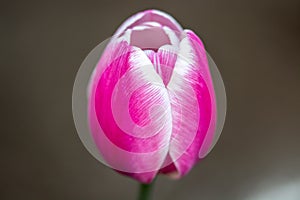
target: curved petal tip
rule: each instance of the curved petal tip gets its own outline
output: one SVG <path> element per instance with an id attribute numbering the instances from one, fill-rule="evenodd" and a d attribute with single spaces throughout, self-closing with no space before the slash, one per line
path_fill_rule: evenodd
<path id="1" fill-rule="evenodd" d="M 114 35 L 114 37 L 118 37 L 127 30 L 140 25 L 147 22 L 156 22 L 162 25 L 162 26 L 166 26 L 175 31 L 181 32 L 183 30 L 179 23 L 170 15 L 164 12 L 158 10 L 152 9 L 148 10 L 142 11 L 130 17 L 122 23 L 120 27 L 117 30 Z"/>

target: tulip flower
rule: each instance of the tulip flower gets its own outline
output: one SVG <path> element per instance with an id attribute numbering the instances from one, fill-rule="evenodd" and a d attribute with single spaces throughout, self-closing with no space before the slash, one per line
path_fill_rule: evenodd
<path id="1" fill-rule="evenodd" d="M 192 30 L 184 30 L 174 18 L 163 12 L 156 10 L 147 10 L 136 14 L 125 21 L 117 30 L 111 39 L 96 66 L 90 79 L 88 90 L 88 124 L 94 142 L 105 163 L 117 171 L 133 178 L 143 183 L 151 183 L 158 174 L 164 174 L 174 178 L 179 178 L 187 174 L 198 161 L 205 157 L 211 148 L 215 137 L 217 114 L 216 98 L 212 79 L 204 46 L 200 38 Z"/>

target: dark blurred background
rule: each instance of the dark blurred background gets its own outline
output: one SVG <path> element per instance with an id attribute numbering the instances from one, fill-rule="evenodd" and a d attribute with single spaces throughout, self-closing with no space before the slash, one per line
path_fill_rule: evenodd
<path id="1" fill-rule="evenodd" d="M 78 200 L 135 199 L 138 185 L 135 181 L 118 174 L 104 166 L 92 157 L 83 146 L 78 136 L 73 122 L 71 104 L 72 89 L 77 70 L 88 53 L 100 42 L 112 35 L 121 22 L 135 12 L 149 8 L 156 8 L 169 12 L 185 27 L 193 30 L 201 36 L 205 43 L 208 51 L 214 59 L 223 77 L 227 93 L 228 109 L 225 126 L 219 141 L 208 157 L 200 163 L 185 177 L 179 181 L 172 181 L 160 175 L 155 190 L 155 199 L 160 200 L 172 199 L 181 200 L 203 199 L 208 200 L 296 200 L 300 199 L 300 31 L 300 0 L 275 1 L 271 0 L 254 0 L 250 1 L 232 0 L 189 1 L 177 0 L 166 0 L 72 1 L 41 1 L 29 0 L 25 1 L 1 1 L 1 106 L 1 141 L 0 200 L 31 200 L 35 199 Z"/>

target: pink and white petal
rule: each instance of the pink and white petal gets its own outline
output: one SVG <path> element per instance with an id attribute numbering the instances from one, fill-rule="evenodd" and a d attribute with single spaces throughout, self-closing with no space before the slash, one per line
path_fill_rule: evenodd
<path id="1" fill-rule="evenodd" d="M 207 61 L 205 56 L 199 54 L 203 52 L 198 48 L 204 48 L 194 43 L 188 36 L 182 40 L 180 44 L 180 48 L 171 79 L 167 87 L 169 92 L 172 110 L 173 128 L 170 145 L 169 153 L 173 163 L 166 167 L 166 170 L 162 171 L 164 173 L 172 173 L 174 176 L 174 171 L 172 171 L 172 164 L 176 167 L 177 177 L 181 177 L 187 173 L 199 159 L 198 155 L 202 144 L 208 132 L 209 126 L 215 121 L 213 112 L 215 107 L 213 91 L 210 91 L 211 85 L 210 87 L 211 82 L 207 81 L 209 74 Z"/>
<path id="2" fill-rule="evenodd" d="M 172 75 L 173 71 L 177 58 L 177 53 L 172 49 L 174 48 L 168 48 L 171 46 L 166 46 L 168 45 L 161 47 L 156 54 L 157 58 L 157 63 L 159 63 L 159 66 L 158 75 L 159 73 L 165 85 L 167 86 L 169 82 Z"/>
<path id="3" fill-rule="evenodd" d="M 157 10 L 146 10 L 141 12 L 140 12 L 130 17 L 124 22 L 121 25 L 117 30 L 114 35 L 114 37 L 118 37 L 128 29 L 130 29 L 134 27 L 142 24 L 146 22 L 156 22 L 164 26 L 166 26 L 173 30 L 180 32 L 184 30 L 182 28 L 179 24 L 173 17 L 161 11 Z"/>
<path id="4" fill-rule="evenodd" d="M 173 72 L 177 58 L 177 54 L 179 49 L 179 39 L 175 32 L 167 27 L 163 27 L 164 32 L 168 35 L 171 44 L 169 45 L 164 45 L 159 48 L 156 54 L 157 56 L 160 70 L 158 72 L 160 75 L 165 85 L 167 86 L 169 82 Z"/>
<path id="5" fill-rule="evenodd" d="M 172 127 L 170 105 L 167 92 L 160 78 L 155 72 L 152 64 L 148 58 L 140 49 L 131 47 L 125 42 L 120 42 L 118 46 L 103 54 L 112 57 L 110 53 L 116 53 L 117 57 L 113 59 L 102 58 L 98 64 L 90 84 L 89 107 L 89 124 L 95 143 L 104 159 L 110 167 L 126 173 L 135 174 L 134 178 L 144 182 L 148 182 L 152 180 L 164 161 L 167 154 Z M 106 61 L 111 60 L 110 64 Z"/>
<path id="6" fill-rule="evenodd" d="M 156 52 L 152 50 L 144 50 L 145 53 L 148 57 L 152 63 L 154 68 L 156 72 L 161 78 L 165 86 L 167 85 L 170 79 L 173 72 L 173 69 L 175 65 L 177 57 L 177 55 L 174 51 L 167 47 L 170 47 L 170 45 L 167 45 L 162 48 L 161 48 Z"/>
<path id="7" fill-rule="evenodd" d="M 167 27 L 162 27 L 161 31 L 162 30 L 168 38 L 170 44 L 161 45 L 158 49 L 157 51 L 156 51 L 152 49 L 148 49 L 144 50 L 145 53 L 151 61 L 153 65 L 155 70 L 159 75 L 163 81 L 164 85 L 168 85 L 169 82 L 177 59 L 177 55 L 179 47 L 179 39 L 175 32 Z"/>
<path id="8" fill-rule="evenodd" d="M 202 65 L 201 75 L 207 85 L 212 102 L 212 112 L 211 110 L 212 115 L 211 117 L 212 119 L 209 126 L 207 133 L 200 150 L 199 152 L 199 156 L 200 158 L 204 158 L 209 152 L 214 144 L 215 144 L 219 134 L 216 133 L 217 119 L 217 114 L 218 114 L 216 98 L 212 76 L 210 72 L 210 66 L 208 65 L 208 61 L 206 51 L 202 41 L 201 40 L 193 31 L 189 30 L 185 30 L 184 32 L 185 32 L 197 55 L 196 60 L 197 64 L 198 62 L 201 67 Z"/>
<path id="9" fill-rule="evenodd" d="M 163 26 L 162 29 L 163 29 L 165 33 L 168 37 L 170 41 L 172 49 L 177 52 L 178 50 L 180 39 L 180 37 L 182 33 L 180 32 L 175 31 L 169 28 L 170 27 Z"/>

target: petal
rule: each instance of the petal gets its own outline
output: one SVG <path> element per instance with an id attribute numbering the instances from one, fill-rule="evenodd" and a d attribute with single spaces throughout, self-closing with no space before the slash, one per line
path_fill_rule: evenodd
<path id="1" fill-rule="evenodd" d="M 140 182 L 147 184 L 151 183 L 153 181 L 157 174 L 157 171 L 148 172 L 142 173 L 130 173 L 119 171 L 118 172 L 124 175 L 129 176 L 139 181 Z"/>
<path id="2" fill-rule="evenodd" d="M 168 84 L 172 74 L 177 58 L 179 39 L 173 30 L 172 30 L 167 27 L 162 27 L 162 29 L 168 37 L 171 44 L 167 44 L 162 46 L 156 51 L 152 49 L 148 49 L 144 50 L 145 53 L 151 61 L 156 72 L 161 78 L 165 86 L 166 85 Z"/>
<path id="3" fill-rule="evenodd" d="M 130 39 L 130 45 L 138 47 L 142 49 L 151 49 L 156 50 L 160 48 L 160 47 L 164 45 L 171 44 L 169 37 L 165 32 L 162 27 L 149 27 L 141 26 L 137 26 L 132 29 L 132 33 Z"/>
<path id="4" fill-rule="evenodd" d="M 185 30 L 185 32 L 195 51 L 197 55 L 197 63 L 200 63 L 200 66 L 202 66 L 202 70 L 201 74 L 204 80 L 207 85 L 211 99 L 212 102 L 211 111 L 212 114 L 210 124 L 203 142 L 200 149 L 199 154 L 199 158 L 203 158 L 208 154 L 211 149 L 213 144 L 215 144 L 217 139 L 218 139 L 219 134 L 216 133 L 217 119 L 217 112 L 218 114 L 217 108 L 216 95 L 213 82 L 212 76 L 210 72 L 210 69 L 209 64 L 204 46 L 201 40 L 200 39 L 193 31 L 189 30 Z M 223 113 L 219 113 L 220 115 L 222 114 L 223 116 Z"/>
<path id="5" fill-rule="evenodd" d="M 107 48 L 100 60 L 92 77 L 90 82 L 89 105 L 89 121 L 90 129 L 96 145 L 104 159 L 110 167 L 128 174 L 140 181 L 145 182 L 151 181 L 163 163 L 167 154 L 172 127 L 170 104 L 167 91 L 161 79 L 154 70 L 153 66 L 149 59 L 141 49 L 132 47 L 125 41 L 115 43 L 111 43 Z"/>
<path id="6" fill-rule="evenodd" d="M 161 11 L 157 10 L 145 10 L 134 15 L 129 18 L 124 22 L 122 24 L 118 29 L 114 35 L 114 37 L 118 37 L 128 29 L 142 24 L 146 22 L 156 22 L 162 25 L 162 26 L 166 26 L 175 31 L 182 32 L 183 30 L 182 28 L 175 19 L 171 16 Z"/>
<path id="7" fill-rule="evenodd" d="M 162 171 L 164 173 L 171 173 L 176 169 L 178 177 L 185 175 L 193 166 L 197 161 L 199 152 L 205 138 L 208 137 L 208 131 L 210 126 L 213 127 L 215 122 L 215 106 L 214 93 L 204 47 L 199 43 L 200 39 L 196 40 L 192 37 L 198 37 L 190 32 L 187 32 L 186 37 L 181 41 L 178 55 L 171 79 L 167 87 L 169 92 L 172 110 L 173 127 L 170 145 L 169 155 L 173 162 Z M 176 168 L 172 167 L 173 164 Z"/>
<path id="8" fill-rule="evenodd" d="M 181 34 L 182 33 L 171 30 L 168 26 L 163 26 L 155 22 L 146 22 L 126 30 L 125 33 L 129 31 L 130 29 L 130 36 L 129 43 L 130 45 L 138 47 L 144 50 L 148 50 L 150 49 L 156 51 L 160 48 L 168 46 L 168 48 L 172 47 L 173 51 L 178 49 L 179 42 L 179 38 L 178 38 Z"/>
<path id="9" fill-rule="evenodd" d="M 156 72 L 161 78 L 165 86 L 166 85 L 169 83 L 177 58 L 177 55 L 169 45 L 166 45 L 161 48 L 156 52 L 152 50 L 146 50 L 144 51 L 148 57 L 151 61 Z"/>

